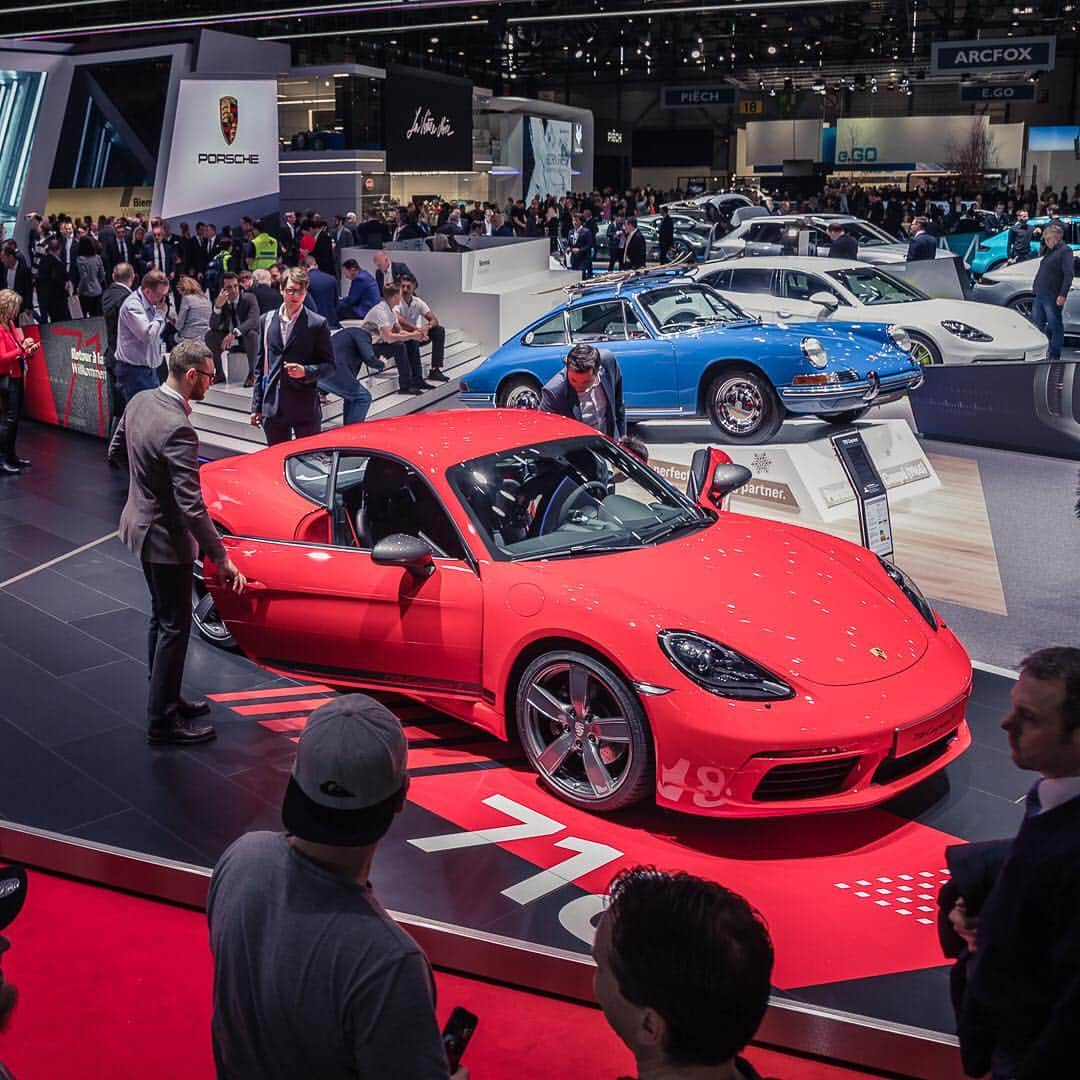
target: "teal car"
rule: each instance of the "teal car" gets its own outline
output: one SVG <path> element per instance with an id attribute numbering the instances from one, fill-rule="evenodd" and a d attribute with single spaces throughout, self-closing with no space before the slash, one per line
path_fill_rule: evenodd
<path id="1" fill-rule="evenodd" d="M 980 241 L 976 247 L 968 263 L 971 272 L 977 278 L 1004 264 L 1008 258 L 1008 242 L 1009 230 L 1005 229 Z M 1075 250 L 1080 250 L 1080 216 L 1072 215 L 1063 215 L 1058 220 L 1065 230 L 1064 240 Z M 1048 224 L 1051 219 L 1047 215 L 1029 219 L 1029 224 L 1037 228 Z"/>

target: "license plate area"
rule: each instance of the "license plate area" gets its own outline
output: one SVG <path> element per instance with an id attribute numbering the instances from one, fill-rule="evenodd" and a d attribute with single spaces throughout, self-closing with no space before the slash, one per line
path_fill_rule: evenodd
<path id="1" fill-rule="evenodd" d="M 945 736 L 957 727 L 963 719 L 964 711 L 964 702 L 960 701 L 938 714 L 909 725 L 895 729 L 893 753 L 894 757 L 901 758 L 922 748 Z"/>

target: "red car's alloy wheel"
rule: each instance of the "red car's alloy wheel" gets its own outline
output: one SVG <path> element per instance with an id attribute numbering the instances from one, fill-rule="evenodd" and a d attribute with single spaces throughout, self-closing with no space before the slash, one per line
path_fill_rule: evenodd
<path id="1" fill-rule="evenodd" d="M 528 758 L 547 786 L 568 802 L 594 811 L 615 810 L 640 800 L 652 788 L 654 775 L 652 745 L 641 705 L 624 680 L 609 667 L 587 655 L 570 651 L 544 654 L 531 663 L 521 678 L 516 697 L 518 731 Z"/>

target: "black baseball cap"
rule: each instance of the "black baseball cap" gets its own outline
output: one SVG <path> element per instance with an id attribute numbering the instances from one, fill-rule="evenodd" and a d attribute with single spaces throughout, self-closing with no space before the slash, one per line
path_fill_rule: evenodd
<path id="1" fill-rule="evenodd" d="M 17 866 L 5 866 L 0 868 L 0 932 L 12 923 L 19 913 L 25 901 L 27 886 L 27 878 L 24 868 Z"/>
<path id="2" fill-rule="evenodd" d="M 364 694 L 350 694 L 338 698 L 313 711 L 300 738 L 296 761 L 285 794 L 282 811 L 283 824 L 289 833 L 311 842 L 339 846 L 360 846 L 373 843 L 383 836 L 393 820 L 407 777 L 407 741 L 399 720 L 387 707 Z"/>

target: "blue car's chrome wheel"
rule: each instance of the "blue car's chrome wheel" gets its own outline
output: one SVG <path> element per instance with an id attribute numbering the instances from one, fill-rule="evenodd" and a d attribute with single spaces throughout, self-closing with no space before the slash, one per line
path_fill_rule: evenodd
<path id="1" fill-rule="evenodd" d="M 497 404 L 502 407 L 513 408 L 538 409 L 540 404 L 540 387 L 536 381 L 527 377 L 520 377 L 510 380 L 499 389 Z"/>
<path id="2" fill-rule="evenodd" d="M 778 431 L 783 419 L 783 412 L 774 389 L 760 375 L 749 370 L 729 370 L 712 381 L 707 393 L 706 403 L 710 419 L 727 442 L 759 443 L 767 441 Z"/>

